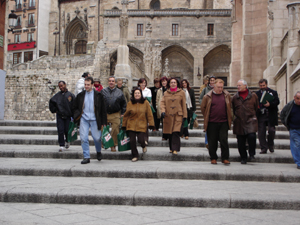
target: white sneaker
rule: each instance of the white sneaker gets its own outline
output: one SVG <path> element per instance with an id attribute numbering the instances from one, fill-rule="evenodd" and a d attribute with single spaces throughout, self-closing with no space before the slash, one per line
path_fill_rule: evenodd
<path id="1" fill-rule="evenodd" d="M 63 148 L 62 145 L 59 149 L 59 152 L 62 152 L 66 150 L 64 146 Z"/>
<path id="2" fill-rule="evenodd" d="M 65 148 L 68 149 L 69 149 L 70 145 L 70 142 L 66 142 L 65 144 Z"/>

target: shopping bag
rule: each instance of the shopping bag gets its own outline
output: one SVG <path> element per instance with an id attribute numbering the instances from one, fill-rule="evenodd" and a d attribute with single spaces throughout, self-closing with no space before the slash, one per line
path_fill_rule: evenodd
<path id="1" fill-rule="evenodd" d="M 78 136 L 78 127 L 74 122 L 70 122 L 69 125 L 68 133 L 67 142 L 72 142 L 76 140 L 77 140 Z"/>
<path id="2" fill-rule="evenodd" d="M 196 113 L 193 113 L 193 115 L 190 122 L 190 127 L 188 128 L 193 129 L 194 126 L 195 128 L 194 123 L 197 123 L 197 117 Z"/>
<path id="3" fill-rule="evenodd" d="M 183 124 L 183 128 L 187 128 L 188 127 L 188 123 L 187 119 L 186 119 Z"/>
<path id="4" fill-rule="evenodd" d="M 118 139 L 118 151 L 124 151 L 131 150 L 130 143 L 130 138 L 128 136 L 126 131 L 125 130 L 121 129 L 120 133 L 117 135 Z"/>
<path id="5" fill-rule="evenodd" d="M 109 131 L 109 126 L 104 126 L 103 131 L 102 138 L 102 142 L 105 149 L 107 149 L 114 146 L 114 142 L 112 137 Z"/>

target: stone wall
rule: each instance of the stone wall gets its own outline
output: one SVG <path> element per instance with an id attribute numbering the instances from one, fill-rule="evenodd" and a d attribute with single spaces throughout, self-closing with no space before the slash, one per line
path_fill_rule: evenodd
<path id="1" fill-rule="evenodd" d="M 49 111 L 49 100 L 53 95 L 59 91 L 58 85 L 58 81 L 63 80 L 67 83 L 67 87 L 69 91 L 74 92 L 76 82 L 86 70 L 93 74 L 95 57 L 94 55 L 84 55 L 82 56 L 72 56 L 56 57 L 44 56 L 39 59 L 27 64 L 20 64 L 7 71 L 5 91 L 5 112 L 4 119 L 9 120 L 15 119 L 22 120 L 53 120 L 54 116 Z"/>

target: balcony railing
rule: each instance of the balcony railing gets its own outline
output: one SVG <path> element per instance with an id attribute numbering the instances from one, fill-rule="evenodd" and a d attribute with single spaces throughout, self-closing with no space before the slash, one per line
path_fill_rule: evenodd
<path id="1" fill-rule="evenodd" d="M 27 8 L 28 10 L 33 9 L 37 8 L 36 7 L 36 5 L 35 1 L 29 1 L 27 4 Z"/>
<path id="2" fill-rule="evenodd" d="M 22 5 L 20 2 L 18 5 L 18 2 L 15 6 L 15 11 L 17 12 L 22 11 Z"/>
<path id="3" fill-rule="evenodd" d="M 128 10 L 128 12 L 129 16 L 134 17 L 153 17 L 160 16 L 158 17 L 165 16 L 191 16 L 200 17 L 211 16 L 218 17 L 216 16 L 223 17 L 230 17 L 231 15 L 231 9 L 179 9 L 164 9 L 162 10 Z M 105 10 L 104 15 L 106 17 L 119 17 L 121 14 L 121 10 Z"/>
<path id="4" fill-rule="evenodd" d="M 35 25 L 35 21 L 33 20 L 28 21 L 30 20 L 26 20 L 25 22 L 25 26 L 28 27 L 34 27 Z"/>

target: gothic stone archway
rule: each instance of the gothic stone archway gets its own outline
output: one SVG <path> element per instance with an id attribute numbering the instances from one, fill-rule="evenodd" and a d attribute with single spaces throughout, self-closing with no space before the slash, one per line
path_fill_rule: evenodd
<path id="1" fill-rule="evenodd" d="M 67 55 L 74 54 L 75 52 L 75 46 L 77 47 L 79 45 L 85 43 L 87 43 L 88 38 L 87 33 L 88 28 L 85 22 L 79 18 L 77 17 L 75 17 L 68 25 L 65 31 L 65 35 L 66 53 Z M 82 51 L 79 51 L 78 54 L 86 54 L 86 50 L 84 53 L 84 47 L 81 47 Z M 78 43 L 77 46 L 76 45 L 76 43 Z"/>
<path id="2" fill-rule="evenodd" d="M 166 48 L 162 51 L 162 67 L 164 70 L 164 65 L 167 57 L 169 61 L 169 76 L 178 78 L 179 80 L 183 79 L 187 79 L 190 83 L 190 86 L 194 86 L 193 85 L 194 58 L 191 53 L 184 48 L 180 46 L 176 45 L 173 45 Z"/>
<path id="3" fill-rule="evenodd" d="M 229 80 L 229 68 L 231 61 L 231 51 L 228 46 L 224 45 L 220 45 L 209 52 L 207 54 L 204 58 L 204 75 L 209 74 L 209 75 L 213 75 L 224 80 L 225 84 L 226 87 L 227 85 L 227 80 Z"/>

